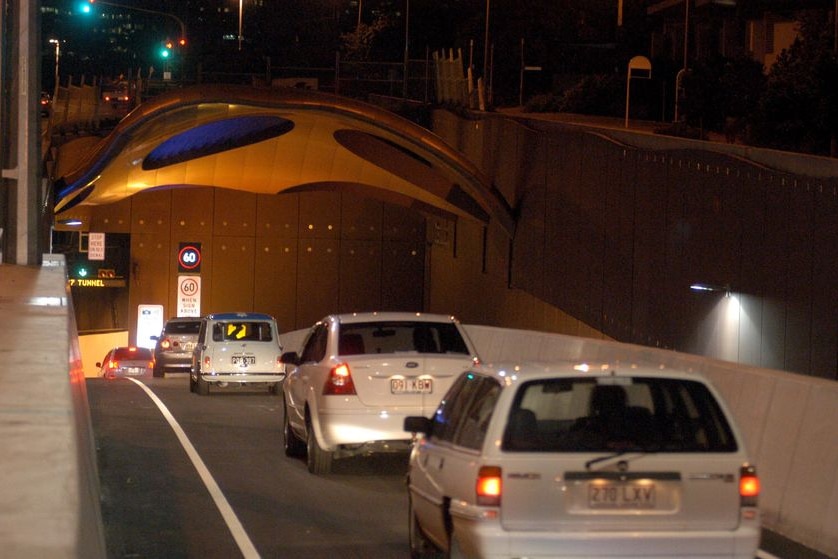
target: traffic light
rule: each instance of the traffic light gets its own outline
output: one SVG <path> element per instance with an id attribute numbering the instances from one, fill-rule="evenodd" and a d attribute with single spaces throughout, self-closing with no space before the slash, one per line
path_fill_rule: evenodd
<path id="1" fill-rule="evenodd" d="M 79 3 L 78 8 L 80 12 L 84 14 L 89 14 L 93 12 L 91 4 L 93 3 L 93 0 L 87 0 Z"/>
<path id="2" fill-rule="evenodd" d="M 172 42 L 170 40 L 166 40 L 162 45 L 159 53 L 160 57 L 165 59 L 169 58 L 172 54 L 172 50 L 173 46 Z"/>

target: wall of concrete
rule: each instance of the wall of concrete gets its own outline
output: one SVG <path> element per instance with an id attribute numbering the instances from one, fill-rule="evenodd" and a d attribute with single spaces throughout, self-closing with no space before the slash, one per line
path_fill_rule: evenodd
<path id="1" fill-rule="evenodd" d="M 498 319 L 485 320 L 490 306 L 516 313 L 515 305 L 506 305 L 522 291 L 613 339 L 833 379 L 838 375 L 838 160 L 658 136 L 650 133 L 490 114 L 469 119 L 444 111 L 434 112 L 434 130 L 484 170 L 520 216 L 512 244 L 491 227 L 486 231 L 458 222 L 446 255 L 435 246 L 431 272 L 435 303 L 468 305 L 474 291 L 487 294 L 459 314 L 466 320 L 510 326 Z M 730 292 L 697 293 L 688 288 L 694 281 L 710 284 Z M 510 287 L 495 298 L 490 286 Z M 466 275 L 460 261 L 468 261 Z"/>

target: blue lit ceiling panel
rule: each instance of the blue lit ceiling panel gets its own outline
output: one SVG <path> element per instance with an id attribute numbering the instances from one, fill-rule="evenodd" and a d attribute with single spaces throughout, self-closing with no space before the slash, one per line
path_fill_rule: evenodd
<path id="1" fill-rule="evenodd" d="M 170 138 L 159 145 L 144 158 L 142 165 L 143 170 L 153 170 L 214 154 L 245 146 L 280 136 L 289 132 L 294 128 L 294 122 L 280 117 L 265 115 L 239 117 L 221 120 L 197 126 Z"/>

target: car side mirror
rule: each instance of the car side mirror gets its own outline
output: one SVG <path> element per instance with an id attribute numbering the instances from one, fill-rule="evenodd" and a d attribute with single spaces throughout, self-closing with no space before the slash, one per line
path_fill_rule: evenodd
<path id="1" fill-rule="evenodd" d="M 96 362 L 94 367 L 101 368 L 102 364 L 101 362 Z"/>
<path id="2" fill-rule="evenodd" d="M 404 430 L 408 432 L 414 433 L 430 434 L 432 429 L 432 421 L 428 418 L 420 416 L 409 416 L 404 419 Z"/>
<path id="3" fill-rule="evenodd" d="M 280 360 L 282 363 L 294 365 L 299 365 L 299 355 L 294 350 L 289 352 L 281 353 Z"/>

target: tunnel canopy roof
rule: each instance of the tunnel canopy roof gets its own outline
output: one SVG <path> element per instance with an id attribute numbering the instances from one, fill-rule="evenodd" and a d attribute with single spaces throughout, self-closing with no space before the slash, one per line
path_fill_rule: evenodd
<path id="1" fill-rule="evenodd" d="M 79 166 L 58 179 L 55 185 L 55 213 L 59 215 L 77 205 L 107 205 L 148 189 L 190 186 L 219 187 L 263 194 L 320 190 L 350 192 L 452 219 L 467 218 L 486 224 L 494 220 L 511 236 L 513 228 L 513 217 L 503 197 L 474 165 L 428 130 L 380 108 L 351 99 L 298 89 L 209 85 L 174 90 L 143 103 L 120 122 L 111 133 L 81 157 Z"/>

